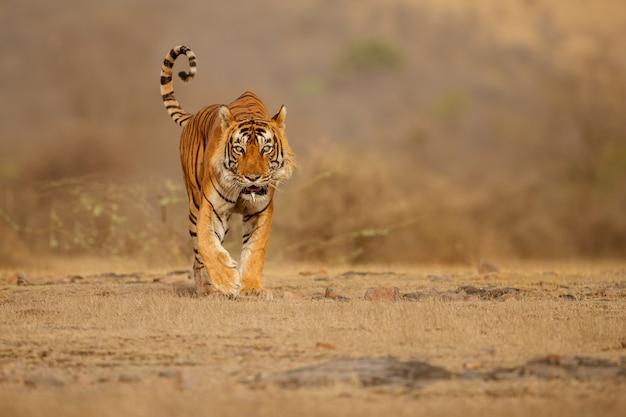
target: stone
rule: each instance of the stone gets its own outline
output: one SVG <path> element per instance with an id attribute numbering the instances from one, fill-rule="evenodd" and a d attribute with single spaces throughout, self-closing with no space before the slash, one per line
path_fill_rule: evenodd
<path id="1" fill-rule="evenodd" d="M 402 361 L 389 357 L 368 358 L 339 359 L 327 362 L 277 373 L 267 376 L 263 381 L 273 383 L 285 388 L 292 388 L 326 386 L 338 383 L 357 384 L 361 386 L 371 386 L 398 385 L 410 387 L 418 387 L 439 380 L 450 379 L 453 374 L 443 368 L 431 365 L 425 362 L 417 361 Z"/>
<path id="2" fill-rule="evenodd" d="M 12 285 L 24 286 L 28 285 L 32 285 L 32 283 L 28 278 L 26 274 L 22 272 L 15 272 L 17 273 L 10 274 L 6 279 L 7 284 Z"/>
<path id="3" fill-rule="evenodd" d="M 317 270 L 312 270 L 300 271 L 299 274 L 301 276 L 312 276 L 321 275 L 325 275 L 329 272 L 326 269 L 322 268 Z"/>
<path id="4" fill-rule="evenodd" d="M 339 292 L 336 288 L 332 287 L 327 287 L 324 293 L 324 298 L 328 299 L 332 299 L 338 301 L 348 301 L 351 299 L 350 298 L 339 293 Z"/>
<path id="5" fill-rule="evenodd" d="M 402 294 L 402 299 L 408 301 L 418 301 L 422 300 L 426 298 L 426 295 L 418 291 Z"/>
<path id="6" fill-rule="evenodd" d="M 332 344 L 324 342 L 317 342 L 315 346 L 316 348 L 320 349 L 331 350 L 335 350 L 336 348 L 336 346 Z"/>
<path id="7" fill-rule="evenodd" d="M 452 280 L 451 276 L 447 275 L 438 275 L 430 274 L 432 275 L 427 275 L 427 279 L 432 282 L 451 282 Z"/>
<path id="8" fill-rule="evenodd" d="M 500 272 L 500 268 L 494 264 L 486 261 L 481 261 L 477 267 L 477 270 L 479 274 L 494 274 Z"/>
<path id="9" fill-rule="evenodd" d="M 577 300 L 575 296 L 571 294 L 561 294 L 560 296 L 559 294 L 559 299 L 567 301 L 575 301 Z"/>
<path id="10" fill-rule="evenodd" d="M 134 375 L 126 374 L 121 374 L 120 376 L 119 374 L 118 380 L 119 382 L 128 383 L 136 383 L 141 381 L 141 380 L 138 376 Z"/>
<path id="11" fill-rule="evenodd" d="M 64 385 L 65 383 L 62 379 L 50 374 L 42 373 L 44 374 L 35 374 L 28 377 L 24 380 L 24 384 L 30 387 L 59 387 Z"/>
<path id="12" fill-rule="evenodd" d="M 520 289 L 516 288 L 509 287 L 497 288 L 483 288 L 471 286 L 462 286 L 457 289 L 457 293 L 463 293 L 469 296 L 473 296 L 478 297 L 481 299 L 507 299 L 503 297 L 515 296 L 520 293 Z"/>
<path id="13" fill-rule="evenodd" d="M 377 287 L 367 289 L 364 296 L 365 300 L 379 302 L 391 302 L 400 301 L 401 297 L 399 289 L 396 287 Z"/>
<path id="14" fill-rule="evenodd" d="M 159 371 L 157 375 L 160 377 L 165 378 L 172 379 L 176 379 L 180 378 L 182 373 L 179 369 L 164 369 L 166 370 Z"/>

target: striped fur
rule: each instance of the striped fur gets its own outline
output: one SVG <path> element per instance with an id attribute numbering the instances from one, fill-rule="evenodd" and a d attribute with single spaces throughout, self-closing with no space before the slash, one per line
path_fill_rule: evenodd
<path id="1" fill-rule="evenodd" d="M 294 166 L 294 157 L 285 135 L 286 110 L 283 105 L 271 119 L 264 104 L 254 93 L 247 91 L 228 105 L 210 105 L 193 114 L 185 112 L 175 98 L 172 83 L 172 69 L 176 58 L 183 53 L 189 58 L 190 71 L 178 73 L 185 81 L 196 74 L 195 54 L 186 46 L 177 46 L 165 58 L 161 73 L 161 91 L 166 109 L 174 121 L 183 127 L 180 144 L 180 155 L 189 201 L 189 232 L 193 242 L 194 258 L 194 277 L 199 291 L 216 291 L 232 296 L 240 294 L 268 295 L 261 278 L 273 212 L 273 196 L 279 184 L 290 177 Z M 235 262 L 222 245 L 228 231 L 232 213 L 242 214 L 243 224 L 242 249 L 240 263 Z"/>
<path id="2" fill-rule="evenodd" d="M 187 55 L 190 70 L 187 72 L 182 71 L 178 74 L 181 79 L 186 82 L 193 78 L 196 74 L 197 68 L 196 56 L 190 49 L 183 45 L 174 47 L 165 57 L 161 69 L 160 86 L 160 90 L 164 105 L 169 115 L 179 126 L 184 126 L 192 115 L 183 110 L 175 96 L 173 86 L 173 81 L 172 74 L 174 64 L 179 55 Z"/>

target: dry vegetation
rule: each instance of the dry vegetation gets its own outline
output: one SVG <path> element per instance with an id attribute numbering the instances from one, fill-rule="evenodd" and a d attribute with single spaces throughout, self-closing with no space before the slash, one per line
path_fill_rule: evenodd
<path id="1" fill-rule="evenodd" d="M 7 273 L 0 291 L 0 415 L 34 415 L 231 415 L 377 415 L 386 411 L 398 415 L 506 414 L 527 415 L 622 415 L 626 402 L 626 269 L 618 265 L 526 265 L 484 275 L 467 268 L 371 268 L 355 270 L 284 267 L 268 271 L 268 283 L 276 295 L 273 302 L 193 297 L 187 272 L 93 273 L 93 264 L 70 269 L 92 271 L 81 275 L 33 272 L 15 285 L 15 275 Z M 362 359 L 388 357 L 443 368 L 430 376 L 400 370 L 391 377 L 374 369 L 371 378 L 362 376 L 359 369 L 310 371 L 297 369 L 308 366 L 334 366 L 345 358 Z M 362 299 L 367 287 L 397 286 L 402 294 L 418 294 L 422 297 L 392 302 L 373 302 Z M 319 297 L 328 286 L 349 300 Z M 574 360 L 579 368 L 568 368 Z"/>
<path id="2" fill-rule="evenodd" d="M 210 2 L 64 0 L 60 3 L 7 1 L 0 5 L 0 33 L 10 50 L 0 62 L 3 101 L 0 128 L 0 416 L 239 415 L 536 415 L 623 415 L 626 408 L 626 66 L 626 7 L 622 0 L 481 0 L 409 0 Z M 188 111 L 213 102 L 228 102 L 246 88 L 257 91 L 273 109 L 284 103 L 289 107 L 288 134 L 300 162 L 296 177 L 279 192 L 265 280 L 276 296 L 272 302 L 195 297 L 188 278 L 191 248 L 186 228 L 186 205 L 178 160 L 178 131 L 161 107 L 157 87 L 158 67 L 167 49 L 182 42 L 190 45 L 199 57 L 199 76 L 191 85 L 176 84 L 177 94 Z M 369 287 L 385 287 L 396 301 L 372 302 L 363 297 Z M 227 240 L 227 249 L 239 251 L 237 227 Z M 496 260 L 503 270 L 485 265 L 475 272 L 480 259 Z"/>
<path id="3" fill-rule="evenodd" d="M 0 262 L 21 265 L 34 253 L 123 255 L 176 262 L 188 259 L 189 243 L 184 231 L 185 207 L 177 154 L 177 129 L 163 111 L 157 91 L 158 65 L 169 46 L 185 41 L 199 55 L 199 77 L 191 85 L 176 85 L 182 103 L 190 111 L 211 102 L 229 101 L 247 87 L 256 91 L 274 108 L 284 101 L 289 107 L 288 131 L 300 161 L 297 177 L 281 192 L 270 256 L 276 259 L 341 262 L 475 262 L 482 258 L 622 258 L 626 252 L 626 121 L 625 6 L 618 0 L 553 2 L 543 0 L 498 2 L 433 1 L 339 2 L 329 8 L 313 0 L 286 6 L 280 2 L 213 5 L 198 1 L 182 9 L 164 1 L 91 3 L 67 0 L 68 7 L 50 8 L 42 2 L 10 2 L 2 15 L 3 31 L 17 50 L 0 63 L 5 103 L 0 131 Z"/>

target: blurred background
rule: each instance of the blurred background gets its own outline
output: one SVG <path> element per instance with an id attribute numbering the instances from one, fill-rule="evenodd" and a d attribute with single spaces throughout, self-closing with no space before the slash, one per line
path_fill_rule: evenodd
<path id="1" fill-rule="evenodd" d="M 187 44 L 198 56 L 198 77 L 188 84 L 175 82 L 176 93 L 185 110 L 192 112 L 210 103 L 228 103 L 247 88 L 259 93 L 273 113 L 284 103 L 288 106 L 287 133 L 300 163 L 296 175 L 279 193 L 269 255 L 271 260 L 340 263 L 466 263 L 484 259 L 626 259 L 626 3 L 622 0 L 436 0 L 342 1 L 316 0 L 247 2 L 187 1 L 8 0 L 0 4 L 2 120 L 0 124 L 0 265 L 27 265 L 41 258 L 66 256 L 127 257 L 157 264 L 191 262 L 185 195 L 178 155 L 179 130 L 162 107 L 158 80 L 162 58 L 174 45 Z M 238 240 L 231 236 L 227 248 L 237 251 Z M 176 70 L 187 68 L 185 59 L 178 60 Z"/>

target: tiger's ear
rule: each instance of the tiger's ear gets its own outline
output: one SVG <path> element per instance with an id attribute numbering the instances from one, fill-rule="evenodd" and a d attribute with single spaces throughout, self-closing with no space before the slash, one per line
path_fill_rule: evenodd
<path id="1" fill-rule="evenodd" d="M 234 118 L 229 108 L 225 105 L 221 105 L 218 111 L 222 129 L 224 131 L 234 123 Z"/>
<path id="2" fill-rule="evenodd" d="M 272 118 L 272 120 L 276 122 L 281 130 L 285 128 L 285 123 L 287 111 L 285 106 L 283 105 L 282 104 L 279 110 Z"/>

